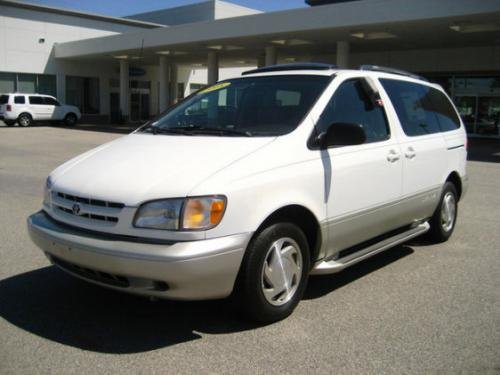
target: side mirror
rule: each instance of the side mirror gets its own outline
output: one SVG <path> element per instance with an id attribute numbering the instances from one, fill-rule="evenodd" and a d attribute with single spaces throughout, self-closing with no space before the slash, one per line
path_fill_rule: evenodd
<path id="1" fill-rule="evenodd" d="M 354 123 L 334 123 L 328 128 L 327 132 L 321 133 L 318 137 L 318 142 L 321 148 L 326 148 L 332 146 L 346 146 L 363 144 L 366 140 L 366 134 L 362 125 Z"/>

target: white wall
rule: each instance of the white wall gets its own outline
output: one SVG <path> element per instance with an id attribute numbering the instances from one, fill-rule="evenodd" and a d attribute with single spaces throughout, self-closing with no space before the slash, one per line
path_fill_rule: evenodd
<path id="1" fill-rule="evenodd" d="M 127 16 L 126 18 L 134 19 L 166 25 L 172 26 L 197 22 L 210 21 L 218 19 L 242 16 L 252 14 L 261 13 L 260 11 L 223 1 L 215 0 L 208 1 L 171 8 L 164 9 Z"/>
<path id="2" fill-rule="evenodd" d="M 143 30 L 143 28 L 73 16 L 56 14 L 7 6 L 0 6 L 0 72 L 41 73 L 56 74 L 56 67 L 51 56 L 54 43 L 58 43 L 134 31 Z M 45 43 L 39 43 L 39 38 L 45 38 Z"/>

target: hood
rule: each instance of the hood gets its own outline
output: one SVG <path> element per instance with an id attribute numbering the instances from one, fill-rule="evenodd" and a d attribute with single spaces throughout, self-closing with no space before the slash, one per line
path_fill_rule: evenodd
<path id="1" fill-rule="evenodd" d="M 141 134 L 135 133 L 106 144 L 79 156 L 62 165 L 51 174 L 54 189 L 73 195 L 123 203 L 128 206 L 136 206 L 145 201 L 165 198 L 184 197 L 197 185 L 218 171 L 272 142 L 276 138 L 260 137 L 253 138 L 241 137 L 180 136 Z M 224 193 L 215 190 L 213 194 Z"/>

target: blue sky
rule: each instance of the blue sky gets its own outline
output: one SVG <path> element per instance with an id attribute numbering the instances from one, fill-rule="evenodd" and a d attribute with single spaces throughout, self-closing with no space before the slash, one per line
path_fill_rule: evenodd
<path id="1" fill-rule="evenodd" d="M 25 0 L 28 2 L 82 11 L 102 14 L 112 16 L 121 16 L 184 5 L 200 2 L 204 0 Z M 241 5 L 265 11 L 275 11 L 301 7 L 307 6 L 304 0 L 229 0 L 232 2 Z"/>

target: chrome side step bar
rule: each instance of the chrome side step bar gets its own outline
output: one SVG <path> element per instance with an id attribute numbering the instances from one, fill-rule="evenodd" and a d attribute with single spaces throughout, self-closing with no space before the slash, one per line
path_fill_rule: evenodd
<path id="1" fill-rule="evenodd" d="M 430 227 L 429 223 L 425 222 L 415 227 L 367 247 L 345 257 L 327 261 L 321 261 L 316 264 L 311 271 L 311 275 L 318 275 L 336 273 L 363 260 L 397 245 L 403 243 L 428 231 Z"/>

